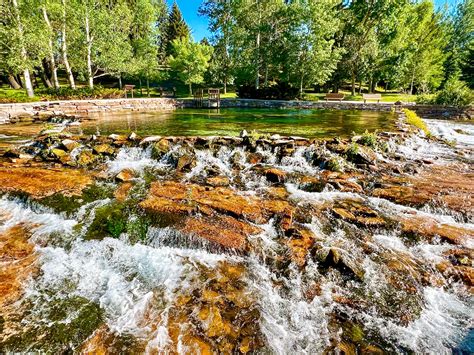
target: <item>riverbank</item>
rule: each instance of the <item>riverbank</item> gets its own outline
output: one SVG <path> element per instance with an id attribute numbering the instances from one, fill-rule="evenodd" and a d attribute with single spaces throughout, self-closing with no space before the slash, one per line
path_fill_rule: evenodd
<path id="1" fill-rule="evenodd" d="M 118 135 L 100 136 L 50 132 L 35 138 L 33 143 L 5 153 L 0 162 L 0 238 L 7 265 L 1 307 L 3 326 L 0 344 L 9 351 L 35 350 L 92 352 L 129 350 L 138 353 L 149 351 L 252 352 L 287 353 L 291 351 L 313 353 L 447 352 L 457 347 L 469 331 L 471 319 L 469 304 L 474 285 L 473 269 L 474 207 L 472 146 L 428 136 L 405 123 L 402 113 L 394 130 L 344 138 L 318 139 L 242 133 L 241 137 L 195 137 Z"/>
<path id="2" fill-rule="evenodd" d="M 178 108 L 193 107 L 193 99 L 178 99 L 158 98 L 140 99 L 83 100 L 6 104 L 0 104 L 0 124 L 32 120 L 45 121 L 54 117 L 92 118 L 102 113 L 111 113 L 138 111 L 147 112 L 169 110 L 173 110 Z M 473 108 L 461 108 L 431 105 L 419 105 L 412 103 L 398 105 L 384 102 L 380 103 L 371 102 L 365 103 L 358 101 L 327 102 L 323 101 L 290 101 L 268 100 L 234 99 L 223 99 L 220 107 L 227 108 L 231 107 L 240 108 L 276 108 L 283 109 L 287 108 L 310 109 L 355 110 L 382 111 L 400 110 L 407 107 L 415 111 L 423 118 L 433 118 L 469 120 L 474 117 Z"/>

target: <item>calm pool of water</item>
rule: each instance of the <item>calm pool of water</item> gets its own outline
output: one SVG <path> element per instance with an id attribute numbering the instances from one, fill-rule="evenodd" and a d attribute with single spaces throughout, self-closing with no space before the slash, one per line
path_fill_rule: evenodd
<path id="1" fill-rule="evenodd" d="M 116 114 L 109 114 L 98 116 L 98 120 L 83 122 L 80 128 L 84 134 L 98 134 L 105 135 L 113 133 L 125 133 L 134 132 L 142 136 L 155 135 L 178 136 L 210 136 L 227 135 L 234 136 L 244 129 L 248 131 L 255 130 L 262 133 L 311 137 L 346 136 L 353 132 L 358 133 L 377 130 L 390 130 L 394 126 L 395 114 L 387 112 L 310 110 L 292 109 L 241 109 L 227 108 L 218 110 L 198 109 L 179 109 L 175 111 L 166 112 L 140 113 L 136 112 Z"/>

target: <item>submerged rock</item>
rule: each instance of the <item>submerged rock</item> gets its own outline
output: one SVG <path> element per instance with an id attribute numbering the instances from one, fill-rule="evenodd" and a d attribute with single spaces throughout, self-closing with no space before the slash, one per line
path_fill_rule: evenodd
<path id="1" fill-rule="evenodd" d="M 21 167 L 10 167 L 7 165 L 0 165 L 0 192 L 16 192 L 25 193 L 36 199 L 52 195 L 57 193 L 61 193 L 67 196 L 76 195 L 80 195 L 84 188 L 92 184 L 93 181 L 90 175 L 80 170 L 75 170 L 63 168 L 59 168 Z"/>

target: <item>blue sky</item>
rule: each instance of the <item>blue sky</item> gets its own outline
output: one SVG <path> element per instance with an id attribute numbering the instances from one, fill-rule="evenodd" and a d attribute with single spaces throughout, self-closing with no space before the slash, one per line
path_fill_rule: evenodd
<path id="1" fill-rule="evenodd" d="M 207 19 L 198 15 L 198 9 L 201 2 L 200 0 L 177 0 L 178 5 L 182 12 L 184 18 L 192 30 L 193 37 L 196 41 L 200 41 L 204 37 L 209 37 L 210 35 L 207 26 L 208 26 Z M 452 5 L 458 2 L 460 0 L 434 0 L 437 6 L 441 6 L 447 3 Z M 167 0 L 168 4 L 172 4 L 174 0 Z"/>

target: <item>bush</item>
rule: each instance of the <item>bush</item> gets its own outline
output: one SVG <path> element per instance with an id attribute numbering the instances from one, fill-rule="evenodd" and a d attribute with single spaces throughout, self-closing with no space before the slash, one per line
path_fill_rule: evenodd
<path id="1" fill-rule="evenodd" d="M 442 105 L 463 106 L 467 106 L 472 104 L 474 100 L 474 96 L 473 92 L 469 89 L 465 83 L 459 80 L 455 79 L 451 79 L 446 82 L 444 89 L 438 92 L 434 100 L 436 104 Z"/>
<path id="2" fill-rule="evenodd" d="M 428 136 L 430 135 L 429 129 L 427 127 L 425 123 L 415 112 L 408 109 L 404 109 L 404 112 L 406 116 L 406 120 L 408 124 L 412 125 L 420 129 Z"/>
<path id="3" fill-rule="evenodd" d="M 362 135 L 358 142 L 359 143 L 366 146 L 373 148 L 375 148 L 377 144 L 377 133 L 375 132 L 371 133 L 366 130 Z"/>
<path id="4" fill-rule="evenodd" d="M 253 86 L 249 85 L 245 85 L 238 87 L 237 94 L 239 98 L 250 99 L 282 100 L 293 100 L 298 98 L 299 93 L 299 89 L 293 87 L 287 83 L 280 82 L 275 85 L 264 87 L 257 89 Z"/>
<path id="5" fill-rule="evenodd" d="M 444 88 L 433 95 L 421 95 L 417 97 L 416 102 L 419 104 L 433 104 L 455 106 L 466 106 L 471 105 L 474 101 L 474 94 L 471 89 L 469 89 L 465 83 L 457 79 L 449 79 L 446 83 Z"/>
<path id="6" fill-rule="evenodd" d="M 95 86 L 94 89 L 86 88 L 80 88 L 72 89 L 68 87 L 63 87 L 56 89 L 51 88 L 42 90 L 37 93 L 41 98 L 43 100 L 72 100 L 95 99 L 107 99 L 120 98 L 124 96 L 123 90 L 117 89 L 106 88 L 99 86 Z"/>

